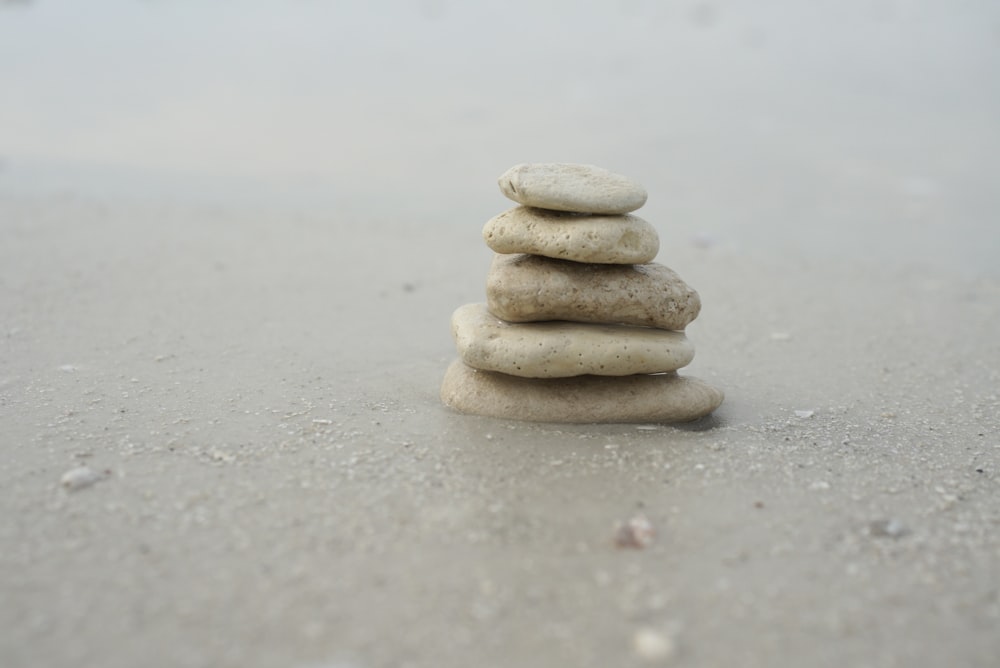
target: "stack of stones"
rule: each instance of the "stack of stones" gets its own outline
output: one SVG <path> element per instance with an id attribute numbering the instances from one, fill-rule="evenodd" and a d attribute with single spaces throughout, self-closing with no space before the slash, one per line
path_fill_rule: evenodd
<path id="1" fill-rule="evenodd" d="M 482 233 L 488 246 L 496 252 L 487 280 L 487 303 L 462 305 L 452 316 L 451 327 L 460 357 L 447 370 L 441 390 L 442 401 L 458 411 L 487 416 L 549 422 L 684 422 L 704 417 L 722 404 L 723 392 L 699 380 L 675 373 L 693 360 L 694 349 L 682 330 L 700 313 L 700 296 L 668 267 L 652 262 L 660 247 L 657 232 L 648 222 L 629 213 L 646 203 L 646 191 L 631 179 L 590 165 L 546 163 L 516 165 L 498 179 L 502 193 L 520 205 L 489 220 Z"/>

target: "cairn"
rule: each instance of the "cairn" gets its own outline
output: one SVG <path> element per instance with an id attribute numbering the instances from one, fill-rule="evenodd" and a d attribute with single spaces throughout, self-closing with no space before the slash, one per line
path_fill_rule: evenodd
<path id="1" fill-rule="evenodd" d="M 642 218 L 629 214 L 646 203 L 646 190 L 629 178 L 593 166 L 561 163 L 517 164 L 498 179 L 502 193 L 520 205 L 488 220 L 482 233 L 487 244 L 496 253 L 487 278 L 487 303 L 462 305 L 452 316 L 451 327 L 460 358 L 447 369 L 441 390 L 442 402 L 460 412 L 495 417 L 552 422 L 682 422 L 702 418 L 723 402 L 723 392 L 697 379 L 676 374 L 694 358 L 694 348 L 683 329 L 699 315 L 700 296 L 669 268 L 653 261 L 660 247 L 656 230 Z"/>

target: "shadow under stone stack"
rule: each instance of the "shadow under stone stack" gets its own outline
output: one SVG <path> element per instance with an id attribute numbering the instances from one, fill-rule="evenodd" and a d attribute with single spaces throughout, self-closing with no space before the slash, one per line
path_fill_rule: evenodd
<path id="1" fill-rule="evenodd" d="M 682 331 L 700 313 L 700 296 L 666 266 L 652 262 L 659 248 L 658 235 L 650 223 L 630 213 L 645 204 L 647 191 L 630 179 L 590 165 L 546 163 L 517 165 L 499 177 L 501 192 L 521 205 L 490 219 L 482 232 L 488 246 L 496 252 L 487 280 L 487 303 L 462 305 L 452 316 L 452 331 L 460 357 L 447 370 L 440 393 L 444 403 L 461 412 L 495 417 L 552 422 L 684 422 L 704 417 L 721 404 L 724 393 L 700 380 L 675 373 L 693 359 L 695 349 Z"/>

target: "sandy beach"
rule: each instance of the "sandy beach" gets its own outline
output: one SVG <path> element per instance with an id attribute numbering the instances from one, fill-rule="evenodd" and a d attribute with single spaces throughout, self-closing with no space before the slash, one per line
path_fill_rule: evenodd
<path id="1" fill-rule="evenodd" d="M 370 668 L 382 666 L 992 666 L 1000 652 L 1000 164 L 1000 13 L 985 4 L 893 3 L 765 3 L 754 11 L 727 3 L 584 5 L 567 19 L 568 5 L 475 10 L 443 2 L 392 2 L 386 8 L 248 3 L 244 9 L 103 1 L 87 16 L 68 2 L 0 4 L 0 185 L 0 663 L 4 666 L 278 666 L 294 668 Z M 701 293 L 703 311 L 686 332 L 698 350 L 689 372 L 725 389 L 726 401 L 711 418 L 687 425 L 555 425 L 460 416 L 439 403 L 440 378 L 456 353 L 447 322 L 455 307 L 482 300 L 491 254 L 482 242 L 481 225 L 508 206 L 495 181 L 512 163 L 566 159 L 603 165 L 638 179 L 650 193 L 641 214 L 661 235 L 659 257 Z M 615 543 L 629 520 L 647 521 L 654 534 L 638 548 Z"/>

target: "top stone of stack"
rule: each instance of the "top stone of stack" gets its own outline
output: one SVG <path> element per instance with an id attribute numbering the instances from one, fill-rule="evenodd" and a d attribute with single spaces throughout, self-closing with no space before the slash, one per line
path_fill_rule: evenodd
<path id="1" fill-rule="evenodd" d="M 516 165 L 505 172 L 498 180 L 501 191 L 509 199 L 526 206 L 552 210 L 578 213 L 614 215 L 628 213 L 642 207 L 648 196 L 643 187 L 629 178 L 592 165 L 564 163 L 534 163 Z"/>

